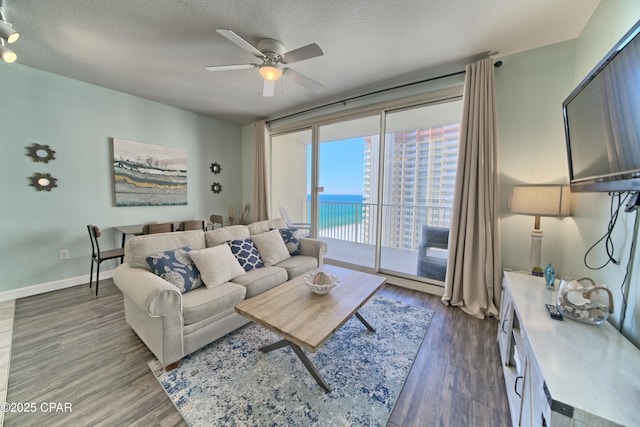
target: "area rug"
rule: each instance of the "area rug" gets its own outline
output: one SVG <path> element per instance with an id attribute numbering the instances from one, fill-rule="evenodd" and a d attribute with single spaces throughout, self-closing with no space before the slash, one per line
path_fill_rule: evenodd
<path id="1" fill-rule="evenodd" d="M 192 427 L 203 426 L 385 426 L 434 314 L 431 311 L 376 295 L 359 312 L 378 332 L 372 333 L 355 317 L 351 319 L 315 353 L 305 352 L 333 391 L 328 393 L 318 385 L 291 349 L 287 347 L 267 353 L 260 353 L 257 349 L 280 339 L 277 335 L 254 323 L 249 324 L 184 358 L 179 367 L 166 373 L 157 359 L 150 361 L 149 366 L 186 422 Z"/>

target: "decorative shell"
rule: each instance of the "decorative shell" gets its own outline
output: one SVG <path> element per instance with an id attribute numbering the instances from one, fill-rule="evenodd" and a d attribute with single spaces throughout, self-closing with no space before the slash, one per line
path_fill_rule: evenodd
<path id="1" fill-rule="evenodd" d="M 319 272 L 313 276 L 313 280 L 312 282 L 317 285 L 326 285 L 331 283 L 332 282 L 332 278 L 327 273 L 323 272 Z"/>
<path id="2" fill-rule="evenodd" d="M 577 321 L 590 324 L 599 324 L 604 322 L 613 311 L 612 296 L 611 291 L 604 285 L 596 286 L 590 278 L 592 286 L 583 286 L 579 281 L 585 279 L 562 279 L 557 297 L 557 307 L 563 315 Z"/>
<path id="3" fill-rule="evenodd" d="M 304 282 L 309 288 L 313 293 L 320 294 L 325 294 L 329 293 L 332 289 L 336 287 L 340 280 L 337 277 L 324 272 L 318 272 L 316 273 L 309 273 L 303 277 Z"/>

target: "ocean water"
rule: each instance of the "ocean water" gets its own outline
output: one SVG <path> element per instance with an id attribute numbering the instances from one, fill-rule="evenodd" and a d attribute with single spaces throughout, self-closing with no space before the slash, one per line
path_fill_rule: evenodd
<path id="1" fill-rule="evenodd" d="M 362 211 L 363 195 L 343 195 L 319 194 L 319 229 L 325 229 L 347 225 L 361 223 L 362 219 Z M 307 195 L 307 201 L 310 205 L 310 195 Z"/>

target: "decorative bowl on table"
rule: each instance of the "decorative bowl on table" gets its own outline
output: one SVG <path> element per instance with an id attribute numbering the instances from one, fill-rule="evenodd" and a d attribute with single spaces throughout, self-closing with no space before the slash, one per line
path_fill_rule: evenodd
<path id="1" fill-rule="evenodd" d="M 586 277 L 581 279 L 563 278 L 560 283 L 560 286 L 557 297 L 557 307 L 564 316 L 580 322 L 597 325 L 606 321 L 609 315 L 614 312 L 613 299 L 613 293 L 604 285 L 598 285 L 591 279 Z M 579 282 L 588 281 L 591 285 L 584 285 Z"/>
<path id="2" fill-rule="evenodd" d="M 313 293 L 320 294 L 326 294 L 336 287 L 340 280 L 335 276 L 324 272 L 308 273 L 303 278 L 304 282 L 307 286 Z"/>

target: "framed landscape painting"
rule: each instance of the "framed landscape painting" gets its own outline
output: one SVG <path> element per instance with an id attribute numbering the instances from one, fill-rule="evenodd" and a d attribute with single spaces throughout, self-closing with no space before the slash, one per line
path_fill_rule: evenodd
<path id="1" fill-rule="evenodd" d="M 171 205 L 187 205 L 187 165 L 186 150 L 182 148 L 172 147 L 113 138 L 114 192 L 115 206 L 148 206 Z"/>

